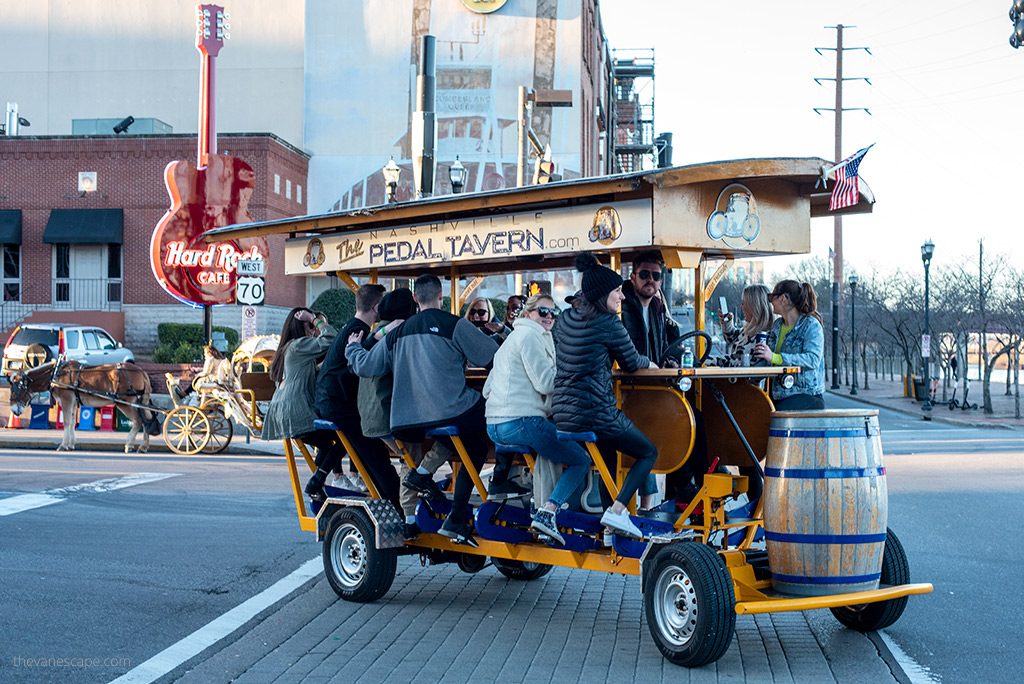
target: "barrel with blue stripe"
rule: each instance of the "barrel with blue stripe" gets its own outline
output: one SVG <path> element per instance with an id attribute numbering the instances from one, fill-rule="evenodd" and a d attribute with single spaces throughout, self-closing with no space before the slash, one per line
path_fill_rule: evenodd
<path id="1" fill-rule="evenodd" d="M 773 412 L 770 425 L 764 485 L 764 525 L 773 589 L 788 594 L 815 596 L 878 589 L 887 527 L 887 491 L 877 410 L 826 410 Z"/>

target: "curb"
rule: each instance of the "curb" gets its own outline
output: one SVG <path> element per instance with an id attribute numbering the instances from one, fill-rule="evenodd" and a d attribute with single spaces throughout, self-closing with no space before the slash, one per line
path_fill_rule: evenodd
<path id="1" fill-rule="evenodd" d="M 923 422 L 937 422 L 950 425 L 964 427 L 987 428 L 1004 429 L 1014 431 L 1020 430 L 1015 426 L 999 423 L 959 420 L 935 415 L 934 408 L 930 418 L 926 418 L 924 411 L 915 411 L 900 407 L 895 407 L 891 405 L 868 399 L 862 398 L 858 395 L 851 395 L 827 388 L 828 393 L 836 396 L 845 398 L 878 408 L 890 410 L 911 417 L 919 418 Z"/>
<path id="2" fill-rule="evenodd" d="M 0 436 L 0 449 L 56 449 L 62 441 L 61 437 L 49 437 L 38 439 L 11 439 Z M 76 446 L 76 451 L 96 451 L 124 453 L 124 442 L 95 442 L 79 440 Z M 221 454 L 196 454 L 211 457 L 215 457 L 220 455 L 233 456 L 280 456 L 271 452 L 231 444 L 226 451 Z M 151 438 L 148 454 L 160 453 L 178 456 L 159 438 Z M 136 444 L 140 443 L 137 438 Z"/>

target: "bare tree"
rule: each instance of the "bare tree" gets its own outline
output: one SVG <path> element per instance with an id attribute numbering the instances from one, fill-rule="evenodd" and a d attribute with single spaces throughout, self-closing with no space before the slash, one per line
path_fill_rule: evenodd
<path id="1" fill-rule="evenodd" d="M 1008 366 L 1008 374 L 1011 365 L 1013 373 L 1015 417 L 1019 419 L 1021 415 L 1019 374 L 1020 368 L 1020 358 L 1022 339 L 1024 339 L 1024 269 L 1006 269 L 1003 280 L 1004 285 L 1002 303 L 1002 308 L 1005 313 L 1005 324 L 1015 339 Z"/>
<path id="2" fill-rule="evenodd" d="M 903 271 L 890 274 L 872 273 L 871 282 L 864 287 L 864 298 L 869 304 L 875 331 L 880 342 L 898 351 L 903 360 L 906 374 L 912 374 L 918 367 L 920 333 L 923 328 L 923 284 Z"/>

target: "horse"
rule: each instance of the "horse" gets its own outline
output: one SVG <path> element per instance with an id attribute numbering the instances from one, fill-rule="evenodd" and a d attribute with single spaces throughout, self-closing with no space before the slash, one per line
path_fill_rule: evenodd
<path id="1" fill-rule="evenodd" d="M 57 450 L 75 450 L 75 423 L 79 406 L 103 407 L 114 403 L 132 423 L 125 446 L 125 454 L 135 450 L 134 442 L 137 434 L 144 427 L 141 445 L 137 449 L 138 454 L 148 452 L 150 435 L 159 434 L 160 427 L 155 409 L 141 410 L 132 405 L 150 406 L 151 384 L 147 373 L 133 363 L 109 364 L 89 367 L 72 360 L 66 360 L 59 363 L 51 361 L 26 371 L 20 371 L 11 376 L 10 404 L 12 413 L 20 416 L 29 401 L 31 394 L 50 390 L 62 407 L 64 427 L 63 439 Z"/>

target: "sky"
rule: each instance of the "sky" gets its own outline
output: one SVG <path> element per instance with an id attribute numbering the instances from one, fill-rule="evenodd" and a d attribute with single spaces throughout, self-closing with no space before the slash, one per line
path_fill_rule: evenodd
<path id="1" fill-rule="evenodd" d="M 844 24 L 844 46 L 870 48 L 843 52 L 843 78 L 867 77 L 843 82 L 843 106 L 867 108 L 871 112 L 847 111 L 843 117 L 843 157 L 875 142 L 859 169 L 877 199 L 873 213 L 843 218 L 843 243 L 846 266 L 863 274 L 905 268 L 923 270 L 919 247 L 930 238 L 935 244 L 933 268 L 978 258 L 978 241 L 983 239 L 986 254 L 1003 253 L 1018 267 L 1024 264 L 1017 242 L 1022 216 L 1011 210 L 1022 191 L 1020 156 L 1024 147 L 1024 50 L 1010 47 L 1010 0 L 902 2 L 898 0 L 796 1 L 599 0 L 604 28 L 612 48 L 655 48 L 655 132 L 673 132 L 673 165 L 753 157 L 834 157 L 834 80 L 815 83 L 814 77 L 835 78 L 835 49 L 816 54 L 814 47 L 836 47 L 836 24 Z M 826 257 L 833 240 L 833 218 L 812 219 L 812 256 Z M 1008 191 L 1005 200 L 991 200 L 993 190 Z M 767 269 L 776 272 L 784 262 L 774 258 Z M 829 108 L 819 116 L 813 107 Z"/>

